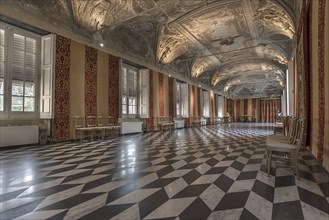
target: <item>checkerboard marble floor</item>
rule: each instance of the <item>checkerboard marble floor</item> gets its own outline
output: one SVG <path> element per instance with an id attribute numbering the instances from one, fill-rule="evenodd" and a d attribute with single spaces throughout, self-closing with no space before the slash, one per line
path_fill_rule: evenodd
<path id="1" fill-rule="evenodd" d="M 42 146 L 31 146 L 1 150 L 1 160 L 0 219 L 121 219 L 276 219 L 304 219 L 329 220 L 329 175 L 320 164 L 305 150 L 301 150 L 299 162 L 301 177 L 299 181 L 288 168 L 273 167 L 269 178 L 265 172 L 264 159 L 266 135 L 273 133 L 269 127 L 263 124 L 227 124 L 221 125 L 182 129 L 171 131 L 122 136 L 100 142 L 64 143 Z"/>

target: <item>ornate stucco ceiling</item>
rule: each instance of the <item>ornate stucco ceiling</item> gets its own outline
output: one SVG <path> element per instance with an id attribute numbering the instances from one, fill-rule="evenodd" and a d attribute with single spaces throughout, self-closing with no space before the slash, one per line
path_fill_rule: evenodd
<path id="1" fill-rule="evenodd" d="M 7 11 L 1 13 L 14 19 L 17 13 L 24 13 L 41 20 L 51 26 L 60 28 L 82 39 L 88 44 L 95 45 L 104 44 L 104 50 L 117 51 L 126 58 L 155 69 L 159 69 L 178 78 L 197 84 L 234 99 L 239 98 L 262 97 L 276 96 L 281 94 L 285 84 L 287 64 L 293 50 L 296 28 L 296 9 L 299 0 L 15 0 L 0 0 L 2 8 L 14 10 L 14 14 Z"/>

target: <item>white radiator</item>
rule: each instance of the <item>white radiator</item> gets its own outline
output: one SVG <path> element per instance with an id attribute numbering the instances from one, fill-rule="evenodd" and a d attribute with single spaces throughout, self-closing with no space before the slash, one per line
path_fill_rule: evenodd
<path id="1" fill-rule="evenodd" d="M 138 121 L 134 122 L 133 121 L 131 122 L 121 122 L 121 134 L 138 133 L 142 132 L 142 123 L 144 122 L 136 122 Z"/>
<path id="2" fill-rule="evenodd" d="M 0 127 L 0 147 L 13 146 L 31 144 L 35 144 L 39 142 L 39 126 L 10 126 L 6 127 Z"/>

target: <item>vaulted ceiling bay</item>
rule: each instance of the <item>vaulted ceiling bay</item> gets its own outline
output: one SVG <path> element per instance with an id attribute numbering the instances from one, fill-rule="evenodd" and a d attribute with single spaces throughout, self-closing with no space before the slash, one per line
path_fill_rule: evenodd
<path id="1" fill-rule="evenodd" d="M 204 88 L 234 99 L 281 96 L 286 83 L 286 74 L 287 64 L 291 57 L 296 44 L 295 36 L 298 17 L 299 0 L 41 0 L 19 0 L 13 1 L 1 0 L 2 7 L 14 8 L 17 13 L 24 13 L 55 28 L 59 28 L 72 36 L 75 36 L 85 43 L 97 47 L 103 43 L 103 49 L 144 66 L 155 69 L 179 79 L 200 85 Z M 2 10 L 2 14 L 6 15 L 6 10 Z"/>

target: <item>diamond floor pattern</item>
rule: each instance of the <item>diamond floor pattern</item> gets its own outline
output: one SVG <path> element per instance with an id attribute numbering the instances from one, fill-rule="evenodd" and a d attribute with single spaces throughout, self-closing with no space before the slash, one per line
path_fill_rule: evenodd
<path id="1" fill-rule="evenodd" d="M 303 149 L 300 154 L 299 163 L 301 179 L 296 178 L 289 169 L 277 167 L 272 169 L 269 177 L 265 172 L 265 139 L 272 131 L 270 125 L 253 123 L 247 124 L 240 123 L 181 129 L 171 131 L 121 136 L 101 142 L 67 143 L 59 143 L 51 145 L 0 149 L 1 158 L 0 219 L 158 219 L 162 218 L 173 219 L 317 219 L 329 220 L 329 175 L 307 150 Z"/>

